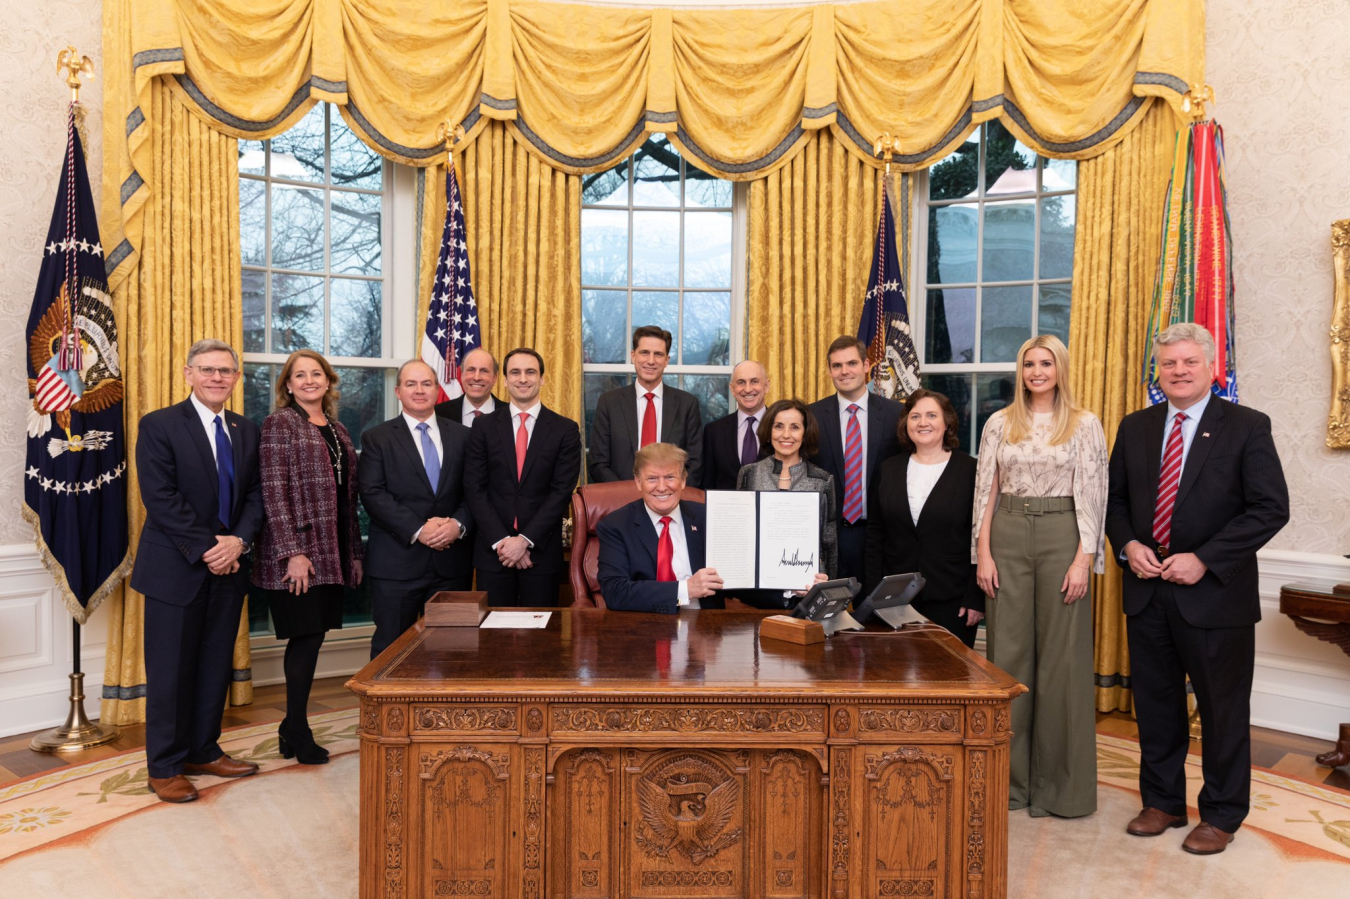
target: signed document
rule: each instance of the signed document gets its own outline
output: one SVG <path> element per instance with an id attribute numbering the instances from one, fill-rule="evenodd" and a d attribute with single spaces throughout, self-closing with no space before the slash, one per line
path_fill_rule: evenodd
<path id="1" fill-rule="evenodd" d="M 820 507 L 818 494 L 810 492 L 761 491 L 708 491 L 706 495 L 707 533 L 706 565 L 716 570 L 723 580 L 724 589 L 770 589 L 796 590 L 809 588 L 820 565 Z"/>

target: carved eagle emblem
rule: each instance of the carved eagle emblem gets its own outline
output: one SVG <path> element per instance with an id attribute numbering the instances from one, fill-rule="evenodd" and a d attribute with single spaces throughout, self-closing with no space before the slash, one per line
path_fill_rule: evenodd
<path id="1" fill-rule="evenodd" d="M 637 782 L 636 796 L 643 821 L 651 837 L 638 833 L 638 843 L 649 857 L 667 858 L 672 851 L 682 852 L 693 865 L 700 865 L 740 839 L 741 829 L 726 831 L 741 797 L 738 781 L 728 779 L 715 786 L 699 774 L 679 773 L 662 778 L 644 778 Z"/>
<path id="2" fill-rule="evenodd" d="M 58 371 L 56 364 L 62 338 L 62 322 L 68 318 L 70 306 L 67 286 L 63 285 L 59 297 L 47 309 L 30 337 L 29 352 L 32 369 L 38 376 L 27 381 L 33 399 L 33 411 L 30 415 L 29 431 L 32 436 L 41 436 L 50 426 L 49 414 L 54 417 L 57 425 L 69 435 L 71 412 L 92 413 L 104 410 L 121 401 L 124 397 L 116 330 L 110 297 L 88 279 L 81 292 L 84 296 L 74 321 L 80 333 L 82 366 L 78 371 Z"/>

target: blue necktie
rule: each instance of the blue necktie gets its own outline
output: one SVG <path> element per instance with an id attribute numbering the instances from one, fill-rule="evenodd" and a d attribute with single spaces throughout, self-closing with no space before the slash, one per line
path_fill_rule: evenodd
<path id="1" fill-rule="evenodd" d="M 420 433 L 420 438 L 425 470 L 434 494 L 438 487 L 440 472 L 440 461 L 434 444 L 429 435 L 429 425 L 424 422 L 417 425 L 417 429 Z"/>
<path id="2" fill-rule="evenodd" d="M 214 418 L 215 432 L 215 446 L 218 471 L 218 514 L 221 522 L 226 528 L 230 527 L 234 481 L 234 467 L 230 440 L 223 426 L 222 417 L 218 415 Z"/>

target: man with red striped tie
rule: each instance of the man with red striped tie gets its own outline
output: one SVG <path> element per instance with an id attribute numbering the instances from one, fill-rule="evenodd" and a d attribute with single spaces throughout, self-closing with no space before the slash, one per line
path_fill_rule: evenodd
<path id="1" fill-rule="evenodd" d="M 1111 455 L 1106 530 L 1124 572 L 1123 608 L 1126 615 L 1134 700 L 1141 747 L 1140 787 L 1144 809 L 1125 828 L 1134 836 L 1156 836 L 1188 824 L 1184 767 L 1189 741 L 1185 679 L 1191 679 L 1203 728 L 1202 758 L 1204 782 L 1198 801 L 1200 820 L 1181 845 L 1194 855 L 1223 852 L 1250 809 L 1250 695 L 1253 677 L 1255 624 L 1260 618 L 1256 554 L 1290 518 L 1287 488 L 1266 415 L 1211 394 L 1214 340 L 1205 327 L 1185 322 L 1165 329 L 1156 339 L 1159 386 L 1169 401 L 1124 417 Z"/>

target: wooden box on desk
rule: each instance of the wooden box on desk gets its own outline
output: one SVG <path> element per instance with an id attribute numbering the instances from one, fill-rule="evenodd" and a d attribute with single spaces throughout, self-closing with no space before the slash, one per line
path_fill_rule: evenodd
<path id="1" fill-rule="evenodd" d="M 799 645 L 809 645 L 822 642 L 826 639 L 821 623 L 793 618 L 787 615 L 773 615 L 764 618 L 760 623 L 759 633 L 760 639 L 778 640 Z"/>
<path id="2" fill-rule="evenodd" d="M 454 626 L 477 627 L 488 613 L 486 591 L 442 591 L 437 593 L 425 604 L 424 619 L 425 626 Z"/>

